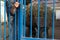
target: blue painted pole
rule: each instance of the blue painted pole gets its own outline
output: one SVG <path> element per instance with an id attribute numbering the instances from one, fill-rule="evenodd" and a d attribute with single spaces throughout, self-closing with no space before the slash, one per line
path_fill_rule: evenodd
<path id="1" fill-rule="evenodd" d="M 47 34 L 46 36 L 47 32 L 46 34 L 47 22 L 47 0 L 45 0 L 45 13 L 44 20 L 45 32 L 45 36 L 44 34 L 45 40 L 46 40 Z"/>
<path id="2" fill-rule="evenodd" d="M 19 23 L 20 23 L 19 19 L 20 21 L 20 16 L 19 18 L 20 12 L 20 8 L 19 6 L 18 12 L 18 40 L 21 40 L 19 39 L 20 33 L 20 24 Z M 20 3 L 20 0 L 17 1 Z"/>
<path id="3" fill-rule="evenodd" d="M 6 0 L 4 0 L 4 40 L 6 40 Z"/>
<path id="4" fill-rule="evenodd" d="M 24 13 L 23 11 L 24 15 L 24 30 L 23 28 L 24 32 L 23 30 L 24 34 L 24 38 L 26 35 L 26 0 L 24 0 L 24 7 L 23 9 Z"/>
<path id="5" fill-rule="evenodd" d="M 7 39 L 12 40 L 13 40 L 12 37 L 11 25 L 10 20 L 10 6 L 11 8 L 10 2 L 11 4 L 10 0 L 8 0 L 8 4 L 10 4 L 6 6 L 8 6 L 7 11 L 8 9 L 8 26 L 9 38 Z"/>
<path id="6" fill-rule="evenodd" d="M 53 5 L 52 16 L 52 40 L 54 40 L 54 28 L 55 20 L 54 22 L 55 18 L 55 8 L 56 0 L 53 0 Z"/>
<path id="7" fill-rule="evenodd" d="M 31 4 L 30 5 L 30 37 L 32 37 L 32 0 L 30 0 Z"/>
<path id="8" fill-rule="evenodd" d="M 17 11 L 15 11 L 14 14 L 15 15 L 14 18 L 14 30 L 13 28 L 14 31 L 13 36 L 13 40 L 17 40 L 16 37 L 17 34 L 16 33 L 17 30 L 15 29 L 17 28 L 16 23 L 16 18 L 17 14 L 16 16 Z M 16 0 L 13 1 L 16 2 Z"/>
<path id="9" fill-rule="evenodd" d="M 22 9 L 23 5 L 22 7 L 23 3 L 23 0 L 19 0 L 20 6 L 18 10 L 18 22 L 19 20 L 18 25 L 19 23 L 18 28 L 19 28 L 18 33 L 18 40 L 22 40 L 21 39 L 23 36 L 23 7 Z"/>
<path id="10" fill-rule="evenodd" d="M 39 34 L 40 31 L 40 0 L 38 0 L 38 35 L 37 33 L 39 39 L 40 33 Z"/>

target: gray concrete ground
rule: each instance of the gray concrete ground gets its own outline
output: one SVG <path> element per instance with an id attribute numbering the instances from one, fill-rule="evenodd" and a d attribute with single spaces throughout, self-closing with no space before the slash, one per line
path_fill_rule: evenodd
<path id="1" fill-rule="evenodd" d="M 60 40 L 60 20 L 57 20 L 54 28 L 54 37 L 55 39 L 59 39 Z M 50 28 L 49 31 L 49 38 L 52 38 L 52 28 Z"/>

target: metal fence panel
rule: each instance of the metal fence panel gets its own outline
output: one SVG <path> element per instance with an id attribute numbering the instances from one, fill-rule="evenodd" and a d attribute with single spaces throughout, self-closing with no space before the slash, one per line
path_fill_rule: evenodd
<path id="1" fill-rule="evenodd" d="M 21 4 L 18 5 L 20 5 L 16 10 L 14 13 L 14 15 L 13 22 L 11 25 L 11 18 L 10 10 L 11 8 L 10 9 L 11 5 L 11 1 L 10 3 L 11 0 L 8 0 L 8 4 L 9 4 L 8 7 L 9 8 L 7 9 L 6 4 L 6 2 L 7 0 L 4 0 L 4 40 L 7 40 L 6 38 L 7 32 L 6 34 L 7 30 L 6 32 L 6 25 L 7 27 L 6 22 L 6 9 L 7 11 L 8 10 L 8 35 L 9 33 L 8 38 L 8 40 L 44 40 L 48 40 L 47 37 L 48 35 L 46 31 L 48 31 L 46 29 L 48 28 L 46 28 L 48 23 L 47 22 L 47 15 L 48 17 L 47 13 L 48 11 L 47 4 L 48 6 L 47 0 L 45 0 L 45 4 L 44 7 L 45 5 L 44 11 L 44 15 L 45 13 L 44 18 L 44 37 L 42 38 L 40 38 L 41 34 L 40 35 L 41 30 L 40 26 L 41 27 L 40 25 L 41 21 L 40 14 L 41 16 L 40 9 L 41 4 L 40 6 L 41 1 L 39 0 L 38 1 L 38 10 L 37 15 L 38 13 L 37 19 L 38 17 L 37 21 L 37 25 L 38 24 L 36 28 L 37 28 L 37 32 L 35 32 L 36 36 L 34 39 L 33 34 L 33 20 L 34 22 L 33 15 L 33 4 L 32 0 L 30 0 L 30 10 L 29 8 L 30 12 L 29 10 L 30 14 L 29 26 L 30 24 L 29 29 L 30 30 L 25 30 L 28 28 L 26 27 L 27 21 L 26 23 L 27 17 L 26 19 L 27 15 L 26 11 L 27 9 L 27 5 L 26 4 L 27 0 L 18 0 L 14 0 L 14 3 L 17 1 Z M 55 24 L 54 20 L 55 16 L 54 17 L 55 13 L 54 15 L 55 11 L 54 13 L 56 0 L 53 0 L 53 4 L 52 17 L 52 40 L 54 40 L 54 22 Z M 1 23 L 1 19 L 0 22 L 0 40 L 3 40 L 1 39 L 2 37 L 1 38 L 2 35 Z M 0 8 L 0 20 L 1 18 L 1 7 Z M 29 36 L 30 37 L 27 37 L 27 33 Z M 29 34 L 26 32 L 29 31 Z M 18 19 L 16 16 L 18 15 Z M 17 33 L 18 36 L 16 36 Z M 13 24 L 13 26 L 10 26 L 12 25 Z M 1 1 L 0 4 L 1 5 Z M 17 13 L 18 13 L 19 14 L 17 14 Z M 17 23 L 17 21 L 18 21 L 18 22 Z M 18 25 L 18 26 L 17 27 L 17 25 Z M 17 30 L 18 30 L 18 31 L 17 32 Z"/>

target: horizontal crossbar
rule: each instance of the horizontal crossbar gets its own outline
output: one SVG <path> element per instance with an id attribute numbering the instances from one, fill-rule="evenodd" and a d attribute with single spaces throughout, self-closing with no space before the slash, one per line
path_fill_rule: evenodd
<path id="1" fill-rule="evenodd" d="M 56 39 L 52 39 L 42 38 L 23 38 L 20 40 L 54 40 Z"/>

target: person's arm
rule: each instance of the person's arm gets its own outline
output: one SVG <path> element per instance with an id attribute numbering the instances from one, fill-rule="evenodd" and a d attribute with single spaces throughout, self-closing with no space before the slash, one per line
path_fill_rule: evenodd
<path id="1" fill-rule="evenodd" d="M 19 7 L 19 3 L 17 2 L 15 2 L 12 7 L 11 10 L 11 14 L 15 14 L 13 13 L 17 10 L 15 9 Z"/>
<path id="2" fill-rule="evenodd" d="M 12 15 L 13 13 L 14 15 L 15 10 L 16 12 L 16 7 L 13 5 L 10 11 Z"/>

